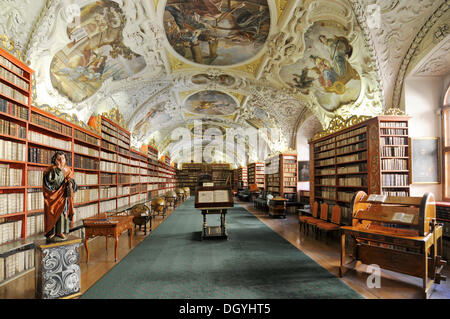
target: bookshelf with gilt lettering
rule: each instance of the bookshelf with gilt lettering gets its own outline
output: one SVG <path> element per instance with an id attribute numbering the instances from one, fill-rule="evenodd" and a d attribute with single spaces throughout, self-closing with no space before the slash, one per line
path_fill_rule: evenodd
<path id="1" fill-rule="evenodd" d="M 270 157 L 265 162 L 265 183 L 266 191 L 271 194 L 276 196 L 278 195 L 284 198 L 293 197 L 297 192 L 297 154 L 293 153 L 280 153 L 280 154 Z"/>
<path id="2" fill-rule="evenodd" d="M 310 142 L 310 176 L 312 176 L 310 184 L 310 201 L 311 207 L 316 200 L 320 204 L 326 202 L 331 212 L 332 206 L 339 205 L 342 212 L 342 224 L 347 225 L 351 224 L 350 203 L 356 191 L 362 190 L 371 194 L 385 194 L 389 196 L 410 196 L 410 166 L 408 134 L 408 116 L 379 116 L 314 140 Z"/>
<path id="3" fill-rule="evenodd" d="M 233 191 L 237 192 L 239 188 L 239 169 L 233 169 L 233 181 L 232 185 Z"/>
<path id="4" fill-rule="evenodd" d="M 247 166 L 248 172 L 248 184 L 251 185 L 256 184 L 258 188 L 263 189 L 265 188 L 265 163 L 263 162 L 254 162 L 256 163 L 252 163 Z"/>

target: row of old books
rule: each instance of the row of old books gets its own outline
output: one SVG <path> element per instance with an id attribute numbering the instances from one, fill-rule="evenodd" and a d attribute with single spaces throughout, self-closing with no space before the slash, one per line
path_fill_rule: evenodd
<path id="1" fill-rule="evenodd" d="M 21 143 L 18 143 L 7 140 L 0 139 L 0 159 L 2 159 L 14 161 L 25 161 L 26 155 L 26 145 Z"/>
<path id="2" fill-rule="evenodd" d="M 99 192 L 98 188 L 80 188 L 75 192 L 74 199 L 74 203 L 76 204 L 88 202 L 98 200 L 99 196 Z"/>
<path id="3" fill-rule="evenodd" d="M 333 150 L 330 150 L 318 153 L 315 157 L 317 159 L 326 158 L 332 156 L 334 156 L 336 153 L 335 149 L 331 149 Z"/>
<path id="4" fill-rule="evenodd" d="M 29 189 L 27 195 L 27 210 L 31 211 L 38 210 L 43 210 L 44 208 L 44 198 L 43 193 L 41 189 Z"/>
<path id="5" fill-rule="evenodd" d="M 44 231 L 44 215 L 45 214 L 41 213 L 40 214 L 28 215 L 27 218 L 27 236 L 31 236 L 45 232 Z"/>
<path id="6" fill-rule="evenodd" d="M 38 125 L 46 128 L 60 133 L 66 136 L 72 136 L 72 128 L 57 121 L 37 113 L 32 113 L 31 116 L 31 122 Z"/>
<path id="7" fill-rule="evenodd" d="M 4 257 L 0 257 L 0 281 L 5 280 L 14 276 L 17 274 L 34 267 L 34 249 L 28 249 L 19 252 L 15 254 Z"/>
<path id="8" fill-rule="evenodd" d="M 115 144 L 110 143 L 102 139 L 101 142 L 101 147 L 110 151 L 115 152 L 117 151 L 117 145 Z"/>
<path id="9" fill-rule="evenodd" d="M 99 161 L 95 159 L 86 157 L 79 155 L 75 154 L 74 165 L 77 168 L 87 169 L 98 170 L 99 168 Z"/>
<path id="10" fill-rule="evenodd" d="M 74 208 L 74 222 L 80 221 L 86 218 L 91 217 L 97 214 L 98 214 L 98 203 L 94 203 L 96 204 L 92 204 L 83 206 L 78 206 Z"/>
<path id="11" fill-rule="evenodd" d="M 336 179 L 334 178 L 317 178 L 316 180 L 316 184 L 318 185 L 335 186 L 336 184 Z"/>
<path id="12" fill-rule="evenodd" d="M 97 138 L 88 134 L 77 129 L 75 129 L 75 138 L 82 141 L 95 145 L 100 146 L 100 139 Z"/>
<path id="13" fill-rule="evenodd" d="M 121 207 L 125 206 L 129 204 L 129 198 L 128 196 L 126 197 L 122 197 L 118 198 L 117 202 L 117 206 L 120 207 Z"/>
<path id="14" fill-rule="evenodd" d="M 28 108 L 21 106 L 9 101 L 6 99 L 0 96 L 0 112 L 6 113 L 19 118 L 23 119 L 28 120 Z"/>
<path id="15" fill-rule="evenodd" d="M 367 186 L 367 175 L 358 175 L 360 176 L 346 177 L 339 178 L 339 186 Z"/>
<path id="16" fill-rule="evenodd" d="M 382 193 L 388 196 L 399 197 L 407 197 L 409 196 L 409 192 L 403 191 L 394 191 L 390 190 L 388 191 L 384 190 Z"/>
<path id="17" fill-rule="evenodd" d="M 104 201 L 100 202 L 100 213 L 111 211 L 117 209 L 116 202 L 115 198 L 114 200 L 112 200 Z"/>
<path id="18" fill-rule="evenodd" d="M 8 135 L 24 139 L 26 138 L 26 127 L 10 121 L 2 119 L 0 119 L 0 134 Z"/>
<path id="19" fill-rule="evenodd" d="M 0 215 L 5 215 L 24 211 L 24 193 L 2 193 L 4 194 L 0 194 Z"/>
<path id="20" fill-rule="evenodd" d="M 336 198 L 340 201 L 346 202 L 350 202 L 352 199 L 355 193 L 356 192 L 349 192 L 339 191 L 337 194 L 338 198 Z"/>
<path id="21" fill-rule="evenodd" d="M 22 225 L 22 220 L 18 220 L 20 221 L 14 221 L 2 223 L 0 225 L 0 244 L 1 244 L 14 240 L 18 239 L 21 237 Z"/>
<path id="22" fill-rule="evenodd" d="M 22 186 L 22 169 L 19 169 L 13 168 L 8 164 L 0 164 L 0 186 L 11 186 L 15 187 Z"/>
<path id="23" fill-rule="evenodd" d="M 87 173 L 83 172 L 76 171 L 74 174 L 74 178 L 77 185 L 97 185 L 98 183 L 98 174 Z"/>
<path id="24" fill-rule="evenodd" d="M 100 169 L 101 171 L 110 172 L 117 172 L 117 163 L 106 161 L 100 161 Z"/>
<path id="25" fill-rule="evenodd" d="M 71 150 L 71 145 L 72 145 L 71 141 L 61 140 L 63 139 L 56 138 L 34 131 L 29 130 L 28 132 L 28 136 L 29 140 L 30 141 L 41 144 L 56 148 L 62 149 L 70 152 Z"/>
<path id="26" fill-rule="evenodd" d="M 139 174 L 139 168 L 137 167 L 133 167 L 123 164 L 119 164 L 119 172 L 122 173 L 135 174 Z"/>
<path id="27" fill-rule="evenodd" d="M 106 160 L 113 161 L 117 161 L 117 157 L 118 157 L 116 153 L 112 153 L 101 151 L 101 158 Z"/>
<path id="28" fill-rule="evenodd" d="M 317 197 L 321 197 L 325 199 L 335 200 L 336 198 L 335 188 L 322 187 L 321 189 L 316 190 L 316 195 Z"/>
<path id="29" fill-rule="evenodd" d="M 344 146 L 346 145 L 360 141 L 362 141 L 366 139 L 366 133 L 364 132 L 365 133 L 359 133 L 359 135 L 357 135 L 347 138 L 339 140 L 336 143 L 336 147 Z M 364 130 L 365 131 L 365 127 Z"/>
<path id="30" fill-rule="evenodd" d="M 99 156 L 99 151 L 96 149 L 78 144 L 75 143 L 74 146 L 74 152 L 75 152 L 90 156 L 97 157 Z"/>
<path id="31" fill-rule="evenodd" d="M 0 67 L 0 77 L 10 82 L 26 91 L 29 91 L 29 83 L 18 76 L 12 72 L 3 67 Z"/>
<path id="32" fill-rule="evenodd" d="M 381 156 L 384 157 L 404 157 L 408 156 L 406 147 L 392 147 L 386 146 L 381 148 Z"/>
<path id="33" fill-rule="evenodd" d="M 408 170 L 408 160 L 404 159 L 399 159 L 395 158 L 397 159 L 382 159 L 381 163 L 382 165 L 381 166 L 382 170 Z"/>
<path id="34" fill-rule="evenodd" d="M 342 134 L 340 134 L 337 136 L 336 137 L 336 142 L 347 140 L 350 138 L 366 133 L 366 127 L 360 127 L 360 128 L 352 130 Z M 339 144 L 338 142 L 337 145 Z"/>
<path id="35" fill-rule="evenodd" d="M 51 164 L 51 160 L 55 152 L 54 150 L 50 150 L 36 147 L 29 147 L 28 150 L 28 160 L 29 162 L 52 165 Z M 71 166 L 71 153 L 65 153 L 67 161 L 67 165 Z"/>
<path id="36" fill-rule="evenodd" d="M 354 164 L 337 168 L 337 173 L 340 174 L 359 173 L 366 172 L 367 170 L 367 164 L 365 163 L 361 163 L 357 164 Z"/>
<path id="37" fill-rule="evenodd" d="M 23 77 L 25 77 L 25 71 L 21 68 L 17 66 L 10 61 L 6 58 L 0 55 L 0 64 L 5 67 L 17 74 Z"/>
<path id="38" fill-rule="evenodd" d="M 352 152 L 366 149 L 367 145 L 366 141 L 355 144 L 348 145 L 343 147 L 337 148 L 336 153 L 337 155 Z"/>
<path id="39" fill-rule="evenodd" d="M 385 186 L 409 186 L 409 181 L 408 174 L 382 174 L 382 185 Z"/>
<path id="40" fill-rule="evenodd" d="M 408 133 L 407 128 L 403 129 L 388 129 L 382 128 L 381 130 L 381 134 L 386 135 L 407 135 Z"/>
<path id="41" fill-rule="evenodd" d="M 100 197 L 101 199 L 105 199 L 115 197 L 117 196 L 117 187 L 101 187 L 100 190 Z"/>
<path id="42" fill-rule="evenodd" d="M 101 172 L 100 175 L 100 184 L 104 185 L 107 184 L 115 184 L 116 182 L 116 174 L 105 173 Z M 119 178 L 121 178 L 125 177 L 129 179 L 129 175 L 119 175 Z M 118 181 L 120 182 L 118 183 L 124 183 L 122 182 Z"/>
<path id="43" fill-rule="evenodd" d="M 145 199 L 145 194 L 140 194 L 136 194 L 131 196 L 130 197 L 130 205 L 134 204 L 140 201 L 141 200 Z M 142 195 L 142 199 L 141 196 L 141 195 Z"/>
<path id="44" fill-rule="evenodd" d="M 21 92 L 15 88 L 9 86 L 3 83 L 0 83 L 0 93 L 1 93 L 9 97 L 26 105 L 28 104 L 28 99 L 29 99 L 27 95 L 25 95 Z"/>
<path id="45" fill-rule="evenodd" d="M 29 168 L 27 172 L 27 182 L 28 186 L 41 186 L 43 185 L 43 181 L 44 171 L 47 169 L 43 167 L 34 167 L 31 169 Z"/>
<path id="46" fill-rule="evenodd" d="M 336 162 L 339 163 L 345 163 L 355 161 L 366 160 L 367 158 L 367 153 L 365 150 L 364 152 L 353 154 L 352 155 L 340 156 L 336 158 Z"/>
<path id="47" fill-rule="evenodd" d="M 408 145 L 408 137 L 397 137 L 390 136 L 386 137 L 380 137 L 380 144 L 381 146 L 388 145 Z"/>

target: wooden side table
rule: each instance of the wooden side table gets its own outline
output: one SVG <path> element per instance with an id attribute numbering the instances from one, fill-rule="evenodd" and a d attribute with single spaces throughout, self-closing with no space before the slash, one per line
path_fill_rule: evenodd
<path id="1" fill-rule="evenodd" d="M 89 258 L 88 239 L 99 236 L 106 236 L 106 250 L 108 247 L 108 237 L 113 237 L 115 240 L 115 261 L 117 261 L 117 254 L 119 236 L 125 231 L 128 230 L 129 242 L 129 246 L 130 250 L 132 246 L 131 244 L 134 232 L 133 216 L 116 216 L 106 217 L 106 214 L 101 214 L 89 218 L 83 219 L 83 223 L 85 228 L 85 236 L 84 243 L 86 251 L 87 259 L 87 263 L 89 262 Z"/>

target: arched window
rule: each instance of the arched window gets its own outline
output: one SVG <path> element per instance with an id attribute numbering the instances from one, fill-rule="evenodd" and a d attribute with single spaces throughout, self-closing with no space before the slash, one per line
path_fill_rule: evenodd
<path id="1" fill-rule="evenodd" d="M 443 187 L 443 199 L 450 202 L 450 85 L 447 90 L 443 100 L 442 119 L 443 141 L 443 175 L 444 173 L 443 180 L 444 180 Z"/>

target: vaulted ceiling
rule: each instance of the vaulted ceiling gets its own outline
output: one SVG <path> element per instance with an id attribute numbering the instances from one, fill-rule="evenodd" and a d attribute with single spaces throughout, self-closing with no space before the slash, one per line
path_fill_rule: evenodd
<path id="1" fill-rule="evenodd" d="M 224 145 L 232 145 L 232 152 L 210 152 L 210 158 L 245 165 L 247 161 L 263 160 L 268 153 L 294 148 L 297 132 L 303 125 L 326 126 L 335 115 L 347 118 L 353 115 L 377 115 L 387 108 L 400 106 L 402 87 L 411 48 L 424 27 L 439 10 L 447 12 L 448 0 L 183 0 L 0 0 L 0 33 L 14 42 L 14 48 L 35 71 L 35 91 L 34 104 L 39 107 L 49 107 L 74 116 L 86 123 L 91 116 L 115 110 L 119 111 L 136 147 L 150 142 L 179 163 L 199 155 L 196 149 L 203 150 L 220 135 L 227 137 L 218 141 Z M 440 51 L 448 52 L 448 46 L 441 45 L 429 55 L 437 57 Z M 431 70 L 424 65 L 414 71 L 419 73 Z"/>

